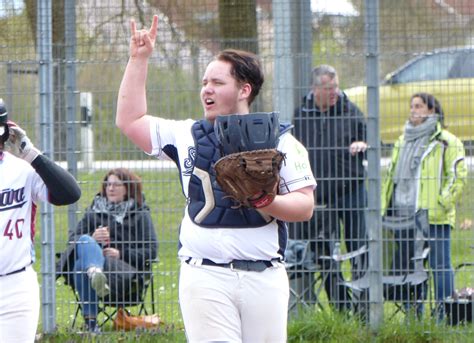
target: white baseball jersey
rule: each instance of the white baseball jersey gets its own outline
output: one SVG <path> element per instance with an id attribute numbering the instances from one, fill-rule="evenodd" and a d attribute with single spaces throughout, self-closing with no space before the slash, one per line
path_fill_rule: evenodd
<path id="1" fill-rule="evenodd" d="M 236 228 L 215 228 L 211 229 L 202 227 L 193 222 L 185 209 L 180 229 L 180 246 L 179 257 L 207 258 L 217 263 L 225 263 L 235 260 L 269 260 L 282 257 L 280 252 L 286 248 L 281 246 L 282 241 L 279 236 L 278 224 L 275 220 L 261 227 L 240 229 Z M 188 197 L 188 187 L 195 160 L 195 143 L 191 131 L 192 125 L 196 122 L 192 119 L 180 121 L 163 119 L 154 117 L 151 122 L 150 131 L 152 146 L 151 155 L 161 159 L 170 159 L 178 163 L 184 196 Z M 316 182 L 311 171 L 306 149 L 289 133 L 285 133 L 280 138 L 277 149 L 287 155 L 280 172 L 281 179 L 279 193 L 283 194 L 309 186 L 316 187 Z"/>
<path id="2" fill-rule="evenodd" d="M 34 250 L 35 220 L 37 206 L 36 205 L 37 201 L 47 201 L 47 190 L 43 181 L 31 166 L 31 165 L 24 161 L 7 152 L 3 152 L 3 157 L 0 161 L 0 275 L 4 275 L 20 269 L 29 265 L 35 260 Z"/>

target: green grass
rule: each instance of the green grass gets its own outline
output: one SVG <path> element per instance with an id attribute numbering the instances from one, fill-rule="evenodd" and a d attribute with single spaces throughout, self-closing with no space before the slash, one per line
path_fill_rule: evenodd
<path id="1" fill-rule="evenodd" d="M 401 316 L 396 317 L 392 320 L 386 320 L 375 334 L 366 324 L 359 321 L 356 317 L 342 314 L 338 312 L 333 312 L 329 311 L 306 311 L 296 320 L 290 320 L 288 327 L 288 342 L 318 342 L 325 343 L 329 342 L 358 343 L 372 342 L 377 343 L 403 343 L 408 342 L 412 343 L 433 342 L 467 342 L 471 341 L 474 333 L 473 327 L 450 327 L 434 323 L 431 319 L 427 318 L 422 320 L 418 320 Z"/>
<path id="2" fill-rule="evenodd" d="M 60 278 L 56 284 L 56 309 L 57 331 L 54 335 L 42 335 L 41 342 L 78 342 L 84 340 L 102 342 L 186 342 L 178 301 L 178 278 L 179 262 L 177 258 L 178 227 L 181 219 L 185 201 L 182 195 L 177 172 L 173 171 L 136 172 L 142 177 L 147 204 L 150 206 L 155 227 L 159 242 L 159 262 L 154 265 L 154 282 L 155 312 L 160 315 L 163 323 L 159 330 L 145 332 L 141 331 L 129 333 L 114 332 L 110 322 L 104 328 L 105 334 L 95 337 L 81 335 L 77 333 L 82 325 L 82 319 L 80 314 L 75 329 L 70 328 L 76 308 L 76 300 L 71 288 Z M 404 315 L 398 314 L 391 319 L 394 309 L 393 303 L 385 303 L 384 310 L 386 319 L 376 335 L 366 326 L 353 317 L 334 313 L 327 308 L 327 300 L 323 291 L 320 298 L 326 310 L 309 310 L 297 319 L 291 319 L 288 326 L 288 342 L 295 342 L 466 342 L 473 333 L 472 326 L 447 327 L 433 323 L 427 313 L 422 321 L 406 320 Z M 470 246 L 474 244 L 473 229 L 461 230 L 457 227 L 452 232 L 452 256 L 454 265 L 468 261 L 474 261 L 473 250 Z M 99 189 L 104 171 L 78 175 L 83 193 L 77 207 L 77 220 L 81 218 L 83 212 Z M 56 239 L 55 250 L 62 251 L 67 243 L 67 208 L 55 208 L 54 218 Z M 474 183 L 470 178 L 458 207 L 458 222 L 472 217 L 473 208 Z M 456 287 L 474 286 L 474 278 L 473 267 L 460 270 L 456 275 Z M 38 231 L 36 242 L 37 261 L 35 267 L 38 272 L 41 264 L 40 236 Z M 343 265 L 344 275 L 350 276 L 350 266 Z M 151 292 L 148 292 L 146 304 L 149 310 L 151 302 Z M 42 331 L 41 321 L 38 332 Z M 37 228 L 41 227 L 38 221 Z"/>
<path id="3" fill-rule="evenodd" d="M 79 334 L 75 332 L 60 332 L 50 335 L 44 335 L 36 341 L 47 343 L 54 343 L 91 342 L 101 342 L 106 343 L 110 342 L 119 343 L 128 343 L 141 342 L 145 343 L 160 342 L 174 342 L 178 343 L 187 341 L 183 330 L 178 330 L 172 327 L 165 327 L 156 330 L 129 332 L 116 332 L 97 335 L 83 334 Z"/>

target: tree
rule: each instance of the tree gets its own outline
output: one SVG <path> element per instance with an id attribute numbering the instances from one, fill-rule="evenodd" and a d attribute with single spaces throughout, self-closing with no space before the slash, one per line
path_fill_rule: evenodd
<path id="1" fill-rule="evenodd" d="M 258 53 L 258 36 L 257 27 L 256 4 L 255 0 L 238 1 L 230 0 L 219 0 L 219 24 L 221 40 L 221 49 L 232 48 L 246 50 L 256 53 Z"/>

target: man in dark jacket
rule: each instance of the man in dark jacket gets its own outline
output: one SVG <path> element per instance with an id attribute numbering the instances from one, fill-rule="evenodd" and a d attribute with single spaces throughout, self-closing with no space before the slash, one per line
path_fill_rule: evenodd
<path id="1" fill-rule="evenodd" d="M 337 72 L 332 66 L 320 65 L 312 71 L 312 89 L 303 99 L 302 107 L 296 109 L 294 116 L 295 135 L 308 149 L 311 166 L 318 184 L 315 191 L 316 213 L 309 222 L 294 223 L 290 231 L 290 237 L 311 240 L 312 249 L 325 278 L 325 288 L 331 303 L 338 309 L 347 309 L 350 305 L 350 299 L 346 289 L 341 284 L 343 277 L 338 264 L 330 260 L 319 260 L 320 256 L 329 256 L 337 252 L 341 235 L 341 231 L 343 227 L 346 250 L 351 253 L 366 244 L 366 233 L 364 211 L 366 204 L 366 196 L 363 161 L 366 148 L 366 126 L 363 113 L 355 106 L 339 88 Z M 351 262 L 353 277 L 358 277 L 366 267 L 362 257 Z M 312 277 L 306 277 L 303 281 L 309 285 L 313 283 Z M 314 297 L 311 291 L 308 297 Z"/>

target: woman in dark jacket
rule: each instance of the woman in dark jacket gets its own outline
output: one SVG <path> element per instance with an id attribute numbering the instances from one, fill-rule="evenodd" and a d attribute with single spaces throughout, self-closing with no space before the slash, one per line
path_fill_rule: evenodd
<path id="1" fill-rule="evenodd" d="M 66 281 L 74 287 L 78 294 L 81 302 L 82 313 L 88 330 L 97 331 L 98 298 L 104 298 L 105 302 L 113 303 L 117 306 L 136 300 L 141 291 L 141 285 L 134 282 L 140 274 L 145 272 L 147 261 L 157 258 L 158 243 L 149 209 L 144 202 L 140 177 L 128 170 L 121 167 L 108 172 L 104 178 L 101 190 L 95 197 L 74 231 L 69 234 L 69 245 L 67 250 L 61 254 L 57 273 L 66 277 Z"/>

